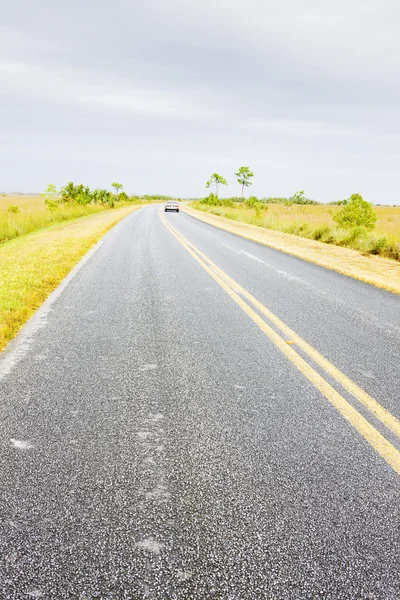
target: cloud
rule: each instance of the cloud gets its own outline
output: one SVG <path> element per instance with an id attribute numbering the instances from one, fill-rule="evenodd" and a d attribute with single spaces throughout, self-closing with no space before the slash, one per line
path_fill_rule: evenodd
<path id="1" fill-rule="evenodd" d="M 226 193 L 237 193 L 232 174 L 240 164 L 249 164 L 256 174 L 253 191 L 259 195 L 290 194 L 305 187 L 307 194 L 323 201 L 345 197 L 358 190 L 377 203 L 393 197 L 398 185 L 397 165 L 400 152 L 400 84 L 398 76 L 400 5 L 394 0 L 317 1 L 313 0 L 206 0 L 189 3 L 185 0 L 150 0 L 141 4 L 127 0 L 56 3 L 42 0 L 40 12 L 29 0 L 15 0 L 3 9 L 0 37 L 0 111 L 5 116 L 0 157 L 4 165 L 0 189 L 41 190 L 51 180 L 58 184 L 74 178 L 96 186 L 119 178 L 135 192 L 157 191 L 185 196 L 203 195 L 209 172 L 221 170 L 232 183 Z"/>

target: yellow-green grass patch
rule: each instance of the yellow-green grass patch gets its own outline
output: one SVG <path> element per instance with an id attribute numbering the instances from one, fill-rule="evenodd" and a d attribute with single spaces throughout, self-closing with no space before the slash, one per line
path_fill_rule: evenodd
<path id="1" fill-rule="evenodd" d="M 44 198 L 40 196 L 0 196 L 0 244 L 7 241 L 43 228 L 81 217 L 109 210 L 111 209 L 105 206 L 94 204 L 81 205 L 77 204 L 71 205 L 57 205 L 53 208 L 46 205 Z"/>
<path id="2" fill-rule="evenodd" d="M 348 230 L 339 229 L 331 216 L 340 210 L 340 206 L 319 205 L 313 206 L 308 205 L 260 204 L 258 208 L 250 208 L 240 203 L 236 206 L 212 206 L 194 201 L 191 206 L 199 210 L 243 223 L 296 235 L 306 238 L 317 240 L 327 243 L 352 248 L 366 254 L 375 254 L 385 257 L 400 260 L 400 206 L 394 207 L 374 207 L 378 218 L 374 232 L 363 231 L 359 228 Z"/>
<path id="3" fill-rule="evenodd" d="M 43 229 L 15 239 L 0 245 L 0 352 L 6 345 L 77 263 L 86 252 L 112 227 L 119 221 L 140 206 L 127 206 L 120 208 L 104 210 L 99 213 Z"/>

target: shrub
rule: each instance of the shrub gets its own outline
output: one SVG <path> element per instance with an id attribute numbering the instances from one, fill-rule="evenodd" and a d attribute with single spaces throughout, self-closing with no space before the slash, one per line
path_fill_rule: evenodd
<path id="1" fill-rule="evenodd" d="M 220 200 L 218 201 L 218 205 L 224 207 L 234 207 L 234 201 L 231 199 L 223 199 L 225 200 Z"/>
<path id="2" fill-rule="evenodd" d="M 300 190 L 302 191 L 295 192 L 292 197 L 291 196 L 288 200 L 292 203 L 297 204 L 317 205 L 319 203 L 315 201 L 305 197 L 304 190 Z"/>
<path id="3" fill-rule="evenodd" d="M 60 203 L 60 197 L 54 184 L 49 184 L 45 191 L 41 194 L 41 197 L 44 198 L 45 202 L 48 206 L 48 208 L 55 208 L 55 206 L 50 206 L 51 202 L 55 204 Z"/>
<path id="4" fill-rule="evenodd" d="M 119 193 L 118 197 L 118 201 L 123 202 L 127 202 L 129 201 L 129 197 L 127 193 L 124 191 L 123 191 Z"/>
<path id="5" fill-rule="evenodd" d="M 244 205 L 249 208 L 255 208 L 259 203 L 259 202 L 257 198 L 258 197 L 252 196 L 244 201 Z"/>
<path id="6" fill-rule="evenodd" d="M 290 234 L 297 235 L 304 235 L 307 231 L 308 227 L 308 223 L 293 223 L 291 224 L 285 228 L 285 232 Z"/>
<path id="7" fill-rule="evenodd" d="M 18 206 L 14 205 L 10 205 L 7 210 L 8 210 L 8 212 L 12 213 L 16 213 L 20 212 L 20 210 Z"/>
<path id="8" fill-rule="evenodd" d="M 389 257 L 396 260 L 400 260 L 400 243 L 392 241 L 388 243 L 388 244 L 384 250 L 384 254 Z"/>
<path id="9" fill-rule="evenodd" d="M 199 201 L 200 203 L 212 206 L 220 206 L 222 201 L 213 193 L 210 193 L 209 196 L 208 196 L 204 198 Z"/>
<path id="10" fill-rule="evenodd" d="M 54 200 L 50 199 L 46 199 L 45 202 L 46 205 L 49 210 L 52 210 L 60 208 L 60 203 Z"/>
<path id="11" fill-rule="evenodd" d="M 388 240 L 386 236 L 383 236 L 376 239 L 373 239 L 369 252 L 372 254 L 383 254 L 383 251 L 387 248 L 388 244 Z"/>
<path id="12" fill-rule="evenodd" d="M 356 226 L 351 229 L 347 229 L 345 236 L 340 239 L 339 243 L 340 245 L 349 246 L 353 245 L 355 242 L 361 238 L 366 238 L 368 234 L 368 230 L 362 226 Z"/>
<path id="13" fill-rule="evenodd" d="M 92 197 L 89 191 L 88 194 L 85 190 L 76 194 L 74 201 L 78 204 L 83 205 L 89 204 L 92 200 Z"/>
<path id="14" fill-rule="evenodd" d="M 65 186 L 61 188 L 60 192 L 61 196 L 61 202 L 65 203 L 74 204 L 74 203 L 84 205 L 89 203 L 93 200 L 93 196 L 88 186 L 84 186 L 83 184 L 76 185 L 72 182 L 68 182 Z"/>
<path id="15" fill-rule="evenodd" d="M 363 199 L 361 195 L 357 194 L 353 194 L 349 200 L 337 214 L 332 214 L 333 220 L 337 222 L 339 227 L 346 229 L 349 229 L 355 227 L 364 227 L 368 230 L 374 229 L 376 223 L 377 217 L 371 203 L 370 203 Z"/>
<path id="16" fill-rule="evenodd" d="M 312 236 L 314 240 L 321 241 L 330 234 L 331 230 L 329 226 L 327 225 L 323 225 L 315 229 Z"/>

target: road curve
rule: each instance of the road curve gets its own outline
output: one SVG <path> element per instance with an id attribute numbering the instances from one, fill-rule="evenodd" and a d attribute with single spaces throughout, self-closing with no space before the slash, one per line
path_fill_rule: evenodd
<path id="1" fill-rule="evenodd" d="M 398 600 L 400 596 L 399 493 L 400 297 L 208 226 L 185 214 L 161 214 L 158 206 L 149 206 L 129 216 L 106 235 L 103 242 L 51 303 L 0 359 L 0 599 L 118 599 L 231 600 Z"/>

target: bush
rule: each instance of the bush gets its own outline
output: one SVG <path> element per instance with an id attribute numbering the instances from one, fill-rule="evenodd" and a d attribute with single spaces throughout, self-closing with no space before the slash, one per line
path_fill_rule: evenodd
<path id="1" fill-rule="evenodd" d="M 221 201 L 215 194 L 211 193 L 208 196 L 204 198 L 199 201 L 201 204 L 205 204 L 211 206 L 220 206 Z"/>
<path id="2" fill-rule="evenodd" d="M 257 205 L 258 207 L 259 202 L 257 198 L 258 197 L 252 196 L 251 197 L 245 200 L 244 201 L 244 205 L 249 208 L 255 208 Z"/>
<path id="3" fill-rule="evenodd" d="M 123 191 L 119 193 L 118 197 L 118 201 L 123 202 L 127 202 L 129 201 L 129 197 L 127 193 Z"/>
<path id="4" fill-rule="evenodd" d="M 372 206 L 372 204 L 363 199 L 361 195 L 357 194 L 353 194 L 349 200 L 337 214 L 332 214 L 333 220 L 337 222 L 338 226 L 346 229 L 350 229 L 354 227 L 364 227 L 368 230 L 373 230 L 375 226 L 377 218 L 376 214 Z"/>
<path id="5" fill-rule="evenodd" d="M 235 205 L 233 200 L 229 199 L 225 199 L 223 200 L 219 200 L 218 203 L 219 206 L 231 208 L 232 207 Z"/>
<path id="6" fill-rule="evenodd" d="M 83 184 L 76 185 L 72 182 L 68 182 L 68 184 L 61 188 L 60 192 L 61 198 L 61 202 L 69 204 L 79 204 L 84 205 L 89 203 L 93 200 L 93 196 L 88 186 L 84 186 Z"/>
<path id="7" fill-rule="evenodd" d="M 340 245 L 349 246 L 353 245 L 355 242 L 361 238 L 366 238 L 368 234 L 368 230 L 362 226 L 356 226 L 351 229 L 347 229 L 345 236 L 340 239 L 339 242 Z"/>
<path id="8" fill-rule="evenodd" d="M 388 240 L 386 236 L 383 236 L 376 239 L 372 240 L 372 243 L 369 251 L 370 251 L 371 254 L 383 254 L 388 245 Z"/>
<path id="9" fill-rule="evenodd" d="M 54 200 L 50 199 L 46 199 L 45 202 L 46 205 L 49 210 L 52 210 L 60 208 L 60 203 Z"/>
<path id="10" fill-rule="evenodd" d="M 384 250 L 384 254 L 389 257 L 396 260 L 400 260 L 400 243 L 391 241 L 393 242 L 388 243 Z"/>
<path id="11" fill-rule="evenodd" d="M 14 205 L 10 205 L 7 210 L 8 210 L 8 212 L 12 213 L 16 213 L 20 212 L 20 210 L 18 206 Z"/>
<path id="12" fill-rule="evenodd" d="M 294 235 L 299 235 L 304 236 L 306 233 L 308 229 L 308 223 L 293 223 L 285 228 L 285 232 Z"/>
<path id="13" fill-rule="evenodd" d="M 314 230 L 313 235 L 313 239 L 319 241 L 323 241 L 324 238 L 328 237 L 331 232 L 331 228 L 327 225 L 322 225 Z"/>
<path id="14" fill-rule="evenodd" d="M 81 205 L 85 205 L 88 204 L 92 202 L 92 197 L 90 193 L 86 193 L 84 190 L 82 193 L 78 193 L 75 198 L 74 202 Z"/>
<path id="15" fill-rule="evenodd" d="M 300 190 L 302 191 L 295 192 L 292 197 L 291 196 L 288 200 L 292 203 L 296 204 L 309 205 L 316 205 L 319 203 L 315 201 L 307 198 L 306 198 L 304 194 L 304 190 Z"/>

